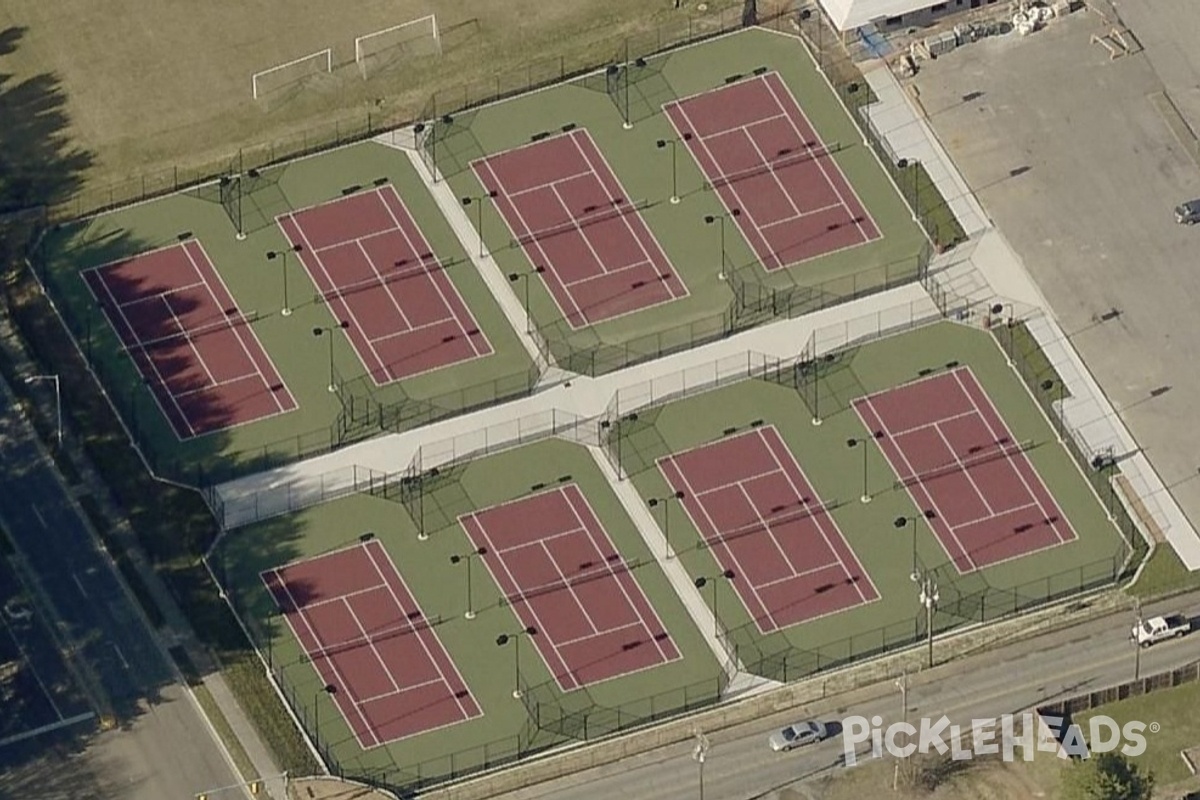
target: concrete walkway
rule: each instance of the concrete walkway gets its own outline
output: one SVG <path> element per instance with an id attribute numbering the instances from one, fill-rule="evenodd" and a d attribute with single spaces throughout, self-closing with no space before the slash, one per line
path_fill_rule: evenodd
<path id="1" fill-rule="evenodd" d="M 992 227 L 984 211 L 938 141 L 918 100 L 905 91 L 885 63 L 865 64 L 865 77 L 880 101 L 872 107 L 871 118 L 898 157 L 921 160 L 972 240 L 933 268 L 934 278 L 956 295 L 976 304 L 1000 303 L 1006 307 L 1002 313 L 1026 319 L 1031 332 L 1061 377 L 1070 396 L 1060 412 L 1087 454 L 1105 454 L 1118 459 L 1121 474 L 1147 514 L 1190 571 L 1200 569 L 1200 536 L 1189 522 L 1060 327 L 1051 308 L 1002 234 Z M 1143 534 L 1149 541 L 1154 538 L 1143 524 Z"/>

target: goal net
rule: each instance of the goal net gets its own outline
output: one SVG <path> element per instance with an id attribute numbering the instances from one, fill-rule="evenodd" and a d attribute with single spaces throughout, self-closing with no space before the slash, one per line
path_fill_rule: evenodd
<path id="1" fill-rule="evenodd" d="M 441 44 L 435 14 L 424 17 L 357 37 L 355 41 L 355 58 L 362 76 L 367 78 L 401 66 L 415 58 L 441 56 Z"/>
<path id="2" fill-rule="evenodd" d="M 305 83 L 315 77 L 332 72 L 332 49 L 329 48 L 253 74 L 252 79 L 252 92 L 255 100 L 268 99 L 284 91 L 302 88 Z"/>

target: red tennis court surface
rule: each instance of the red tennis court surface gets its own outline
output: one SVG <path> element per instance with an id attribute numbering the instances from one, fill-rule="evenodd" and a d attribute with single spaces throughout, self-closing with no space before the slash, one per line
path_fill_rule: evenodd
<path id="1" fill-rule="evenodd" d="M 453 268 L 439 262 L 392 185 L 278 216 L 277 221 L 291 245 L 300 247 L 299 256 L 310 277 L 338 320 L 351 323 L 346 332 L 363 365 L 378 386 L 493 353 L 492 347 L 446 272 L 447 268 L 472 269 L 468 263 Z"/>
<path id="2" fill-rule="evenodd" d="M 331 697 L 364 750 L 483 715 L 480 708 L 381 544 L 373 541 L 263 572 L 261 577 L 325 686 L 333 687 Z"/>
<path id="3" fill-rule="evenodd" d="M 741 210 L 735 221 L 766 270 L 771 271 L 881 238 L 881 232 L 833 158 L 834 147 L 823 144 L 779 74 L 773 72 L 663 105 L 665 112 L 728 211 Z"/>
<path id="4" fill-rule="evenodd" d="M 689 292 L 587 131 L 579 129 L 472 162 L 476 177 L 489 192 L 496 192 L 495 202 L 510 231 L 535 267 L 543 267 L 542 278 L 570 327 L 577 328 L 630 313 L 686 296 Z"/>
<path id="5" fill-rule="evenodd" d="M 475 546 L 489 549 L 482 559 L 523 625 L 537 629 L 531 639 L 563 692 L 671 662 L 682 656 L 577 485 L 569 484 L 465 515 L 458 519 Z"/>
<path id="6" fill-rule="evenodd" d="M 1036 472 L 1032 464 L 969 368 L 960 366 L 948 372 L 922 379 L 853 401 L 855 409 L 866 428 L 879 435 L 878 444 L 917 507 L 928 514 L 931 527 L 958 571 L 965 573 L 1074 540 L 1077 535 Z"/>
<path id="7" fill-rule="evenodd" d="M 732 586 L 763 634 L 877 600 L 880 595 L 773 425 L 768 426 L 659 459 L 658 467 L 673 490 L 683 493 L 682 505 L 721 566 L 733 571 Z"/>
<path id="8" fill-rule="evenodd" d="M 191 240 L 83 271 L 83 279 L 130 356 L 178 438 L 187 439 L 294 410 L 296 402 L 199 242 Z"/>

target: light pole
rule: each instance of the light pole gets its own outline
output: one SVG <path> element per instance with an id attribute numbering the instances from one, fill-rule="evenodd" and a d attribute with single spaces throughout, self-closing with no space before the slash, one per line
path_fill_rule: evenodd
<path id="1" fill-rule="evenodd" d="M 432 120 L 428 123 L 417 123 L 413 128 L 414 133 L 417 137 L 428 129 L 428 135 L 427 139 L 429 146 L 430 158 L 432 165 L 432 180 L 435 184 L 439 179 L 439 174 L 437 169 L 436 152 L 436 125 L 438 121 L 442 122 L 446 127 L 453 123 L 452 115 L 446 114 L 439 120 Z"/>
<path id="2" fill-rule="evenodd" d="M 692 757 L 698 766 L 698 778 L 699 800 L 703 800 L 704 796 L 704 766 L 707 754 L 710 748 L 710 744 L 707 736 L 697 728 L 694 733 L 696 740 L 692 752 Z"/>
<path id="3" fill-rule="evenodd" d="M 1134 646 L 1135 662 L 1134 681 L 1140 681 L 1140 657 L 1142 648 L 1135 635 L 1131 640 Z M 1140 599 L 1136 597 L 1133 600 L 1136 626 L 1139 632 L 1143 624 L 1143 620 Z"/>
<path id="4" fill-rule="evenodd" d="M 474 203 L 476 210 L 477 231 L 479 236 L 479 256 L 482 258 L 485 254 L 485 249 L 483 225 L 483 212 L 484 200 L 493 199 L 497 196 L 497 191 L 491 190 L 483 195 L 477 196 L 465 196 L 460 199 L 464 207 L 469 207 Z"/>
<path id="5" fill-rule="evenodd" d="M 862 456 L 862 493 L 860 497 L 860 501 L 865 504 L 871 502 L 872 497 L 869 491 L 868 458 L 868 447 L 866 446 L 881 435 L 877 433 L 869 437 L 852 437 L 847 439 L 846 443 L 848 448 L 852 449 L 861 446 Z"/>
<path id="6" fill-rule="evenodd" d="M 535 266 L 532 270 L 523 272 L 514 273 L 510 273 L 508 277 L 511 283 L 515 283 L 519 281 L 524 281 L 523 302 L 527 320 L 527 325 L 526 332 L 531 334 L 533 327 L 530 304 L 530 289 L 529 280 L 531 275 L 538 275 L 545 272 L 545 266 Z"/>
<path id="7" fill-rule="evenodd" d="M 907 695 L 908 682 L 907 679 L 907 670 L 903 669 L 901 678 L 897 679 L 894 683 L 901 695 L 902 711 L 902 722 L 907 724 L 907 714 L 908 710 Z M 900 768 L 900 761 L 898 758 L 895 763 L 893 781 L 893 790 L 897 792 Z"/>
<path id="8" fill-rule="evenodd" d="M 479 557 L 487 554 L 488 550 L 485 546 L 481 546 L 476 549 L 463 555 L 450 555 L 450 562 L 453 564 L 465 563 L 466 571 L 466 588 L 467 610 L 463 616 L 469 620 L 475 618 L 476 614 L 473 607 L 473 600 L 471 574 L 472 576 L 471 564 L 475 557 Z"/>
<path id="9" fill-rule="evenodd" d="M 1048 395 L 1057 385 L 1058 391 L 1058 408 L 1057 413 L 1052 416 L 1056 417 L 1054 426 L 1058 442 L 1061 443 L 1064 441 L 1065 416 L 1064 412 L 1065 392 L 1065 386 L 1062 380 L 1045 379 L 1040 384 L 1040 388 Z M 1051 400 L 1051 406 L 1053 409 L 1053 403 Z"/>
<path id="10" fill-rule="evenodd" d="M 512 695 L 514 699 L 522 698 L 520 671 L 520 639 L 524 636 L 532 636 L 538 633 L 537 629 L 531 625 L 511 634 L 500 634 L 495 641 L 498 646 L 504 646 L 511 642 L 514 646 L 514 672 L 515 676 L 514 689 Z"/>
<path id="11" fill-rule="evenodd" d="M 334 366 L 334 340 L 333 333 L 338 330 L 349 328 L 350 324 L 348 321 L 341 321 L 332 326 L 314 327 L 312 330 L 314 337 L 320 337 L 324 335 L 328 335 L 329 378 L 328 391 L 332 393 L 337 391 Z"/>
<path id="12" fill-rule="evenodd" d="M 928 667 L 932 668 L 934 664 L 933 643 L 934 637 L 933 620 L 939 597 L 938 587 L 935 579 L 927 572 L 922 577 L 920 583 L 921 587 L 918 601 L 924 606 L 926 613 L 927 639 L 928 645 Z"/>
<path id="13" fill-rule="evenodd" d="M 718 280 L 726 280 L 725 269 L 726 257 L 725 234 L 725 222 L 727 218 L 738 218 L 741 214 L 741 210 L 736 208 L 731 210 L 726 214 L 706 215 L 704 218 L 705 223 L 710 225 L 715 223 L 719 223 L 720 259 L 720 267 L 718 273 Z"/>
<path id="14" fill-rule="evenodd" d="M 916 167 L 919 162 L 915 159 L 902 158 L 897 161 L 896 166 L 902 173 L 911 172 L 912 190 L 912 199 L 911 208 L 913 221 L 918 222 L 920 217 L 918 173 Z"/>
<path id="15" fill-rule="evenodd" d="M 917 524 L 921 519 L 930 520 L 935 516 L 933 510 L 927 510 L 921 515 L 908 515 L 896 517 L 893 523 L 894 527 L 899 530 L 904 528 L 910 525 L 912 532 L 912 566 L 910 574 L 910 578 L 914 583 L 920 579 L 921 574 L 918 568 L 917 547 Z"/>
<path id="16" fill-rule="evenodd" d="M 702 589 L 707 585 L 712 585 L 712 606 L 714 621 L 714 635 L 720 635 L 720 624 L 717 607 L 717 581 L 712 578 L 701 576 L 694 579 L 694 584 L 698 589 Z M 732 581 L 735 577 L 735 572 L 730 569 L 726 569 L 718 575 L 727 580 Z"/>
<path id="17" fill-rule="evenodd" d="M 269 260 L 280 260 L 283 295 L 283 302 L 281 312 L 281 316 L 290 316 L 292 312 L 289 301 L 287 261 L 287 253 L 299 253 L 302 249 L 302 245 L 296 244 L 291 247 L 278 251 L 266 251 L 266 258 Z"/>
<path id="18" fill-rule="evenodd" d="M 691 132 L 685 132 L 679 137 L 674 137 L 657 140 L 656 145 L 657 149 L 662 149 L 669 148 L 671 160 L 671 195 L 669 201 L 672 204 L 678 204 L 680 200 L 678 189 L 677 162 L 677 145 L 680 141 L 685 142 L 689 141 L 693 138 Z"/>
<path id="19" fill-rule="evenodd" d="M 621 423 L 628 422 L 632 423 L 638 421 L 638 413 L 631 413 L 623 417 L 620 417 L 615 420 L 602 420 L 599 424 L 599 428 L 603 431 L 607 432 L 611 431 L 610 436 L 616 436 L 616 444 L 617 474 L 618 480 L 624 480 L 626 474 L 623 466 L 622 451 L 621 443 L 623 438 L 621 431 Z"/>
<path id="20" fill-rule="evenodd" d="M 660 498 L 658 497 L 650 498 L 647 502 L 648 506 L 653 509 L 661 505 L 663 508 L 663 528 L 664 536 L 667 546 L 667 558 L 673 557 L 674 552 L 671 542 L 669 530 L 670 508 L 670 500 L 682 500 L 684 496 L 684 491 L 677 491 L 672 494 Z"/>
<path id="21" fill-rule="evenodd" d="M 56 432 L 57 444 L 61 447 L 63 439 L 60 381 L 58 374 L 42 374 L 28 377 L 24 379 L 24 384 L 29 385 L 41 381 L 51 381 L 54 387 L 56 414 Z"/>

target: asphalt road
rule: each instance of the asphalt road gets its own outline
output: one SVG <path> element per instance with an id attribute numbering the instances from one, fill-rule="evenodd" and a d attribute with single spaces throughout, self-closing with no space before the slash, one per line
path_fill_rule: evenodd
<path id="1" fill-rule="evenodd" d="M 72 796 L 115 796 L 138 798 L 191 797 L 201 790 L 234 784 L 233 773 L 193 701 L 175 681 L 174 673 L 144 620 L 117 577 L 112 561 L 97 545 L 71 502 L 49 457 L 43 452 L 32 430 L 16 410 L 8 388 L 0 382 L 0 516 L 40 588 L 41 603 L 53 606 L 57 626 L 77 648 L 77 658 L 87 664 L 121 723 L 121 728 L 92 736 L 81 759 L 73 757 L 69 769 L 91 778 L 72 788 Z M 25 765 L 25 769 L 0 774 L 0 798 L 11 786 L 24 784 L 30 775 L 53 775 L 65 768 L 51 761 Z"/>
<path id="2" fill-rule="evenodd" d="M 1025 710 L 1048 701 L 1131 680 L 1135 666 L 1134 650 L 1127 639 L 1132 615 L 1121 614 L 979 654 L 910 678 L 908 690 L 908 721 L 947 715 L 953 725 Z M 704 799 L 709 800 L 750 800 L 771 797 L 784 788 L 797 789 L 801 795 L 821 796 L 815 782 L 805 785 L 805 779 L 841 769 L 842 742 L 840 737 L 791 753 L 773 753 L 767 746 L 767 735 L 784 725 L 808 717 L 836 723 L 851 715 L 882 716 L 884 726 L 901 720 L 902 706 L 898 687 L 885 684 L 852 695 L 712 734 L 704 766 Z M 695 800 L 699 792 L 700 769 L 690 743 L 663 749 L 499 797 L 509 800 L 593 800 L 600 797 L 628 800 Z M 1191 637 L 1162 644 L 1141 652 L 1141 671 L 1144 676 L 1200 659 L 1200 632 Z M 1194 617 L 1200 614 L 1199 593 L 1183 601 L 1146 609 L 1148 614 L 1182 610 Z"/>

